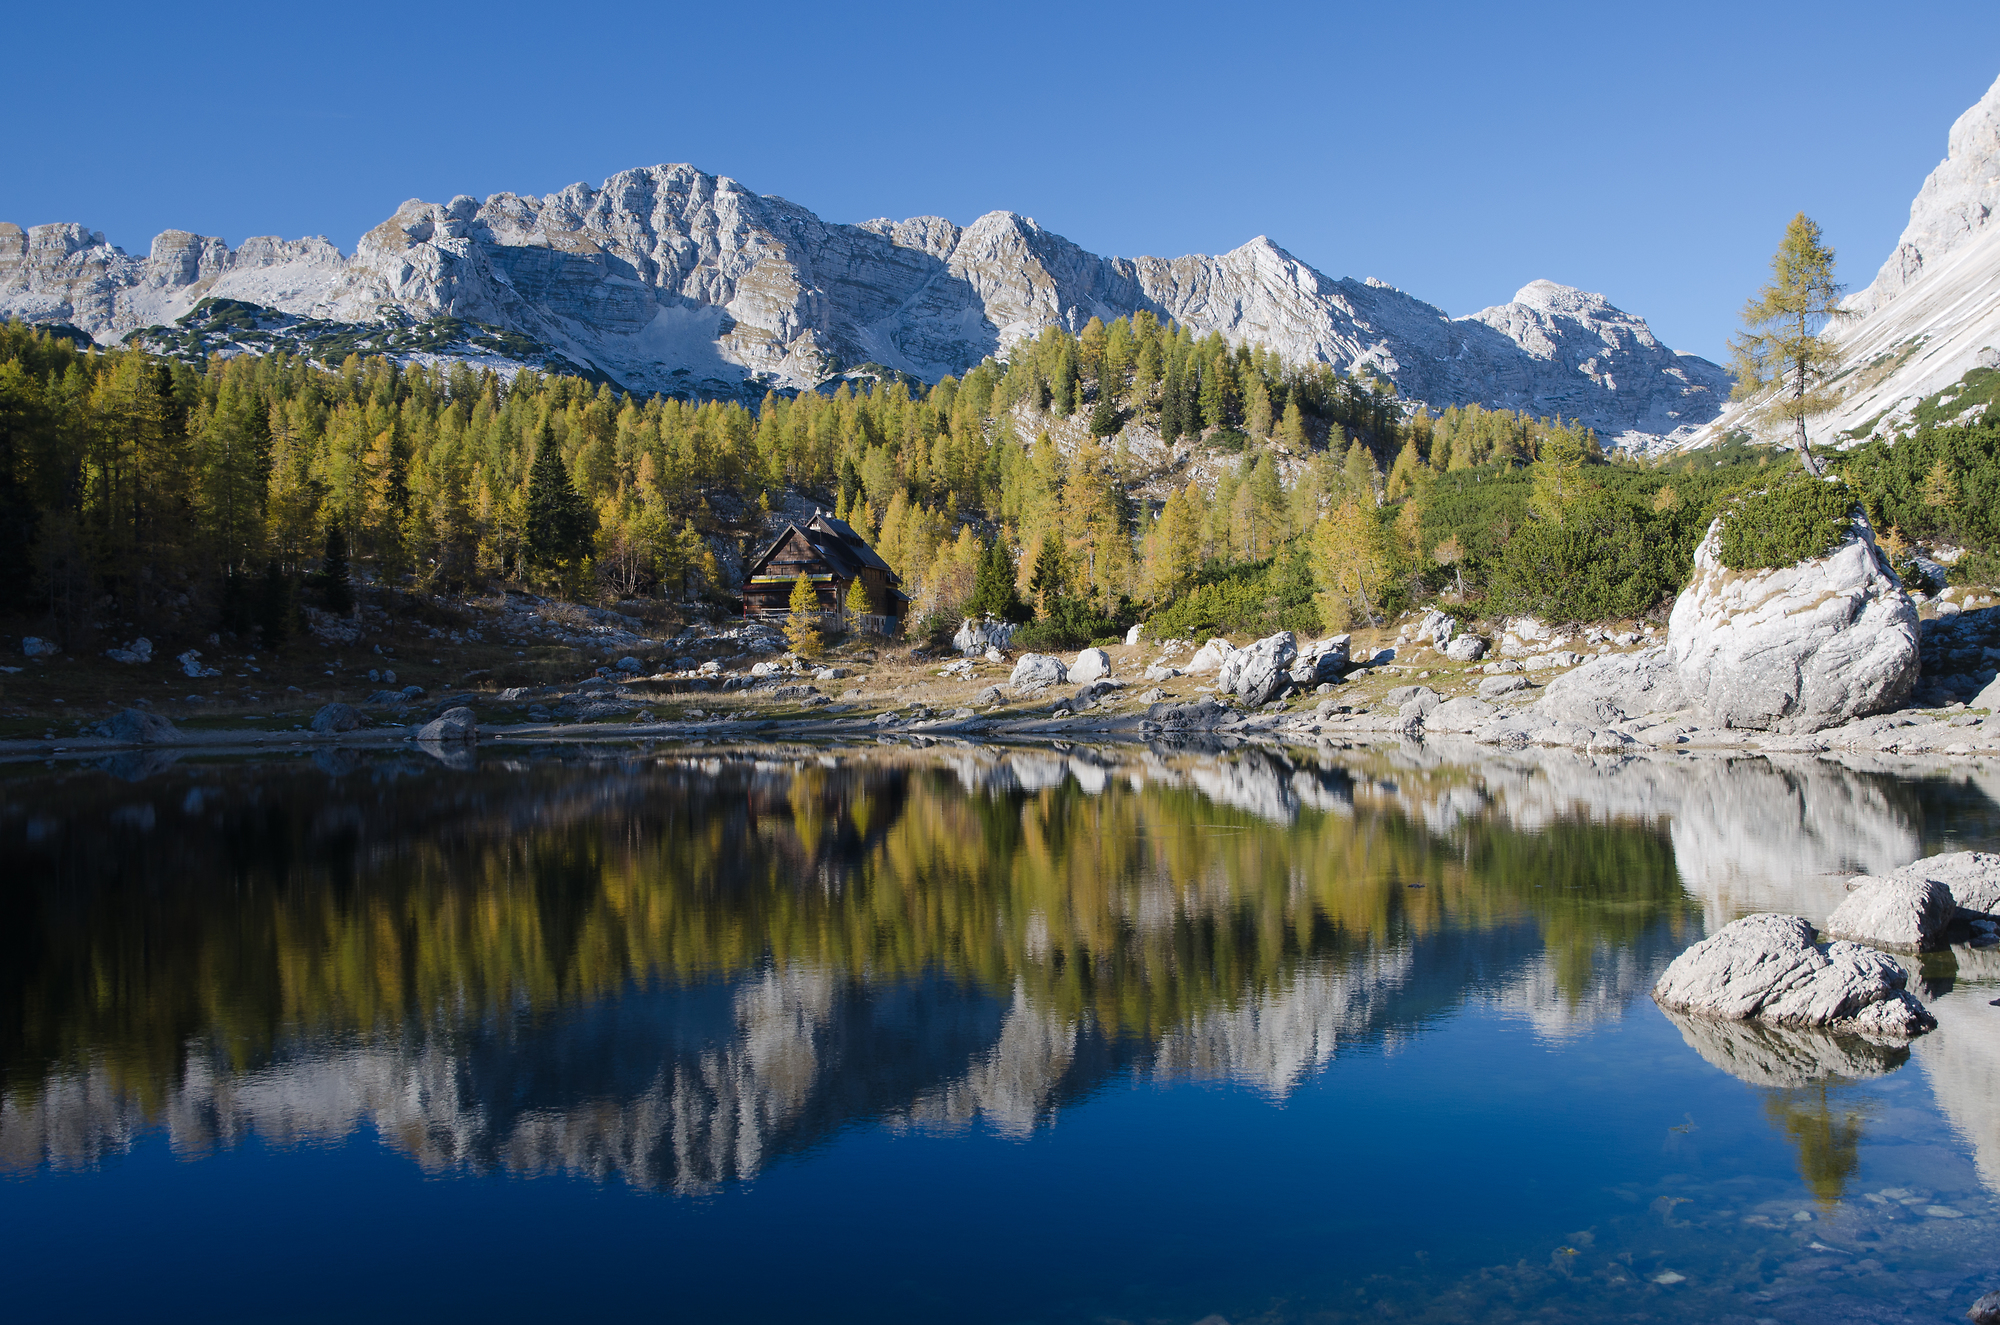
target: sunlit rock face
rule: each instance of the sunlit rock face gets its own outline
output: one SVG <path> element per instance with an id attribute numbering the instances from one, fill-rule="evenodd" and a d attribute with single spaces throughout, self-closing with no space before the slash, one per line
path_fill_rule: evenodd
<path id="1" fill-rule="evenodd" d="M 325 239 L 252 238 L 234 250 L 215 238 L 165 231 L 145 258 L 128 255 L 80 225 L 0 226 L 0 314 L 75 325 L 103 342 L 183 317 L 203 298 L 234 300 L 295 316 L 369 325 L 387 316 L 459 318 L 524 337 L 546 352 L 642 391 L 814 386 L 845 367 L 874 362 L 934 381 L 1041 332 L 1146 312 L 1234 342 L 1263 343 L 1295 362 L 1320 362 L 1393 381 L 1403 397 L 1437 406 L 1472 404 L 1578 419 L 1610 439 L 1645 445 L 1689 433 L 1719 410 L 1729 379 L 1715 364 L 1662 347 L 1645 323 L 1593 294 L 1540 280 L 1506 303 L 1459 319 L 1379 281 L 1331 280 L 1261 236 L 1222 256 L 1102 258 L 1012 212 L 994 211 L 963 227 L 938 217 L 832 224 L 797 205 L 686 165 L 658 165 L 546 195 L 406 201 L 344 256 Z"/>

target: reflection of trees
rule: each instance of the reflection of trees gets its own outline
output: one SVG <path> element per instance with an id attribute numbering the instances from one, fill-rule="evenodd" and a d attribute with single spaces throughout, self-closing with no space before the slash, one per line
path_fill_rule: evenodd
<path id="1" fill-rule="evenodd" d="M 1158 1046 L 1172 1071 L 1250 1073 L 1280 1090 L 1330 1053 L 1333 1040 L 1448 1004 L 1489 966 L 1547 951 L 1562 998 L 1588 992 L 1593 963 L 1686 912 L 1660 828 L 1561 819 L 1534 836 L 1494 819 L 1466 770 L 1310 766 L 1260 752 L 1114 766 L 1075 756 L 875 753 L 498 765 L 448 777 L 415 760 L 373 760 L 334 778 L 304 763 L 261 767 L 255 779 L 182 766 L 134 787 L 90 776 L 13 788 L 1 829 L 0 1065 L 9 1092 L 86 1069 L 93 1087 L 159 1111 L 202 1044 L 220 1073 L 241 1073 L 306 1040 L 358 1035 L 415 1061 L 477 1025 L 522 1038 L 637 984 L 749 987 L 770 973 L 820 972 L 864 987 L 939 981 L 1013 1010 L 986 1065 L 943 1081 L 935 1054 L 899 1099 L 869 1092 L 864 1110 L 940 1121 L 979 1111 L 1031 1118 L 1129 1042 Z M 725 1017 L 721 1045 L 674 1068 L 717 1100 L 754 1097 L 759 1120 L 743 1140 L 702 1131 L 700 1144 L 747 1154 L 851 1084 L 820 1046 L 851 1011 Z M 543 1109 L 532 1133 L 553 1149 L 605 1125 Z M 1412 951 L 1442 942 L 1452 954 L 1433 979 L 1411 982 Z M 604 1094 L 642 1112 L 656 1086 L 632 1081 Z M 1458 941 L 1468 931 L 1497 936 L 1482 954 Z M 701 1095 L 663 1086 L 676 1108 Z M 828 987 L 826 1008 L 860 1006 Z"/>
<path id="2" fill-rule="evenodd" d="M 1846 1184 L 1859 1167 L 1859 1148 L 1868 1107 L 1865 1100 L 1836 1105 L 1830 1084 L 1822 1082 L 1810 1086 L 1768 1092 L 1763 1102 L 1768 1118 L 1790 1138 L 1797 1153 L 1800 1174 L 1823 1207 L 1830 1208 L 1839 1202 Z"/>

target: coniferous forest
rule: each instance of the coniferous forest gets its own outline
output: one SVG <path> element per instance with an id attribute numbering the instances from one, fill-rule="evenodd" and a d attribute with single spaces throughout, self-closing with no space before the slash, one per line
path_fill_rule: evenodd
<path id="1" fill-rule="evenodd" d="M 100 351 L 14 323 L 0 329 L 0 561 L 3 610 L 79 645 L 110 615 L 160 633 L 226 631 L 281 640 L 299 606 L 344 608 L 349 580 L 434 594 L 504 583 L 606 602 L 647 596 L 695 610 L 731 601 L 734 570 L 788 500 L 824 505 L 862 531 L 903 578 L 922 629 L 936 631 L 970 610 L 1012 615 L 1048 646 L 1076 645 L 1145 619 L 1156 637 L 1287 628 L 1308 633 L 1366 623 L 1438 595 L 1472 612 L 1523 611 L 1563 621 L 1636 616 L 1663 606 L 1684 581 L 1695 542 L 1726 498 L 1792 465 L 1782 453 L 1737 446 L 1646 464 L 1605 452 L 1585 429 L 1499 410 L 1407 408 L 1387 386 L 1140 316 L 1070 334 L 1056 330 L 932 387 L 869 377 L 759 405 L 619 395 L 579 379 L 352 357 L 335 367 L 280 355 L 185 362 L 127 349 Z M 1928 429 L 1894 448 L 1875 443 L 1836 460 L 1900 556 L 1911 538 L 1956 540 L 1982 569 L 1999 543 L 2000 449 L 1991 417 L 1985 426 Z"/>

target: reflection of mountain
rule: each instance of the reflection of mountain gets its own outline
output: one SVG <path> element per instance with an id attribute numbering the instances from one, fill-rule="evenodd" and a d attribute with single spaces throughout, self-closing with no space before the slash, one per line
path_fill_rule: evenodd
<path id="1" fill-rule="evenodd" d="M 1432 747 L 1340 752 L 871 751 L 818 756 L 486 764 L 458 776 L 391 758 L 342 770 L 171 768 L 146 781 L 19 787 L 0 828 L 0 1032 L 0 1165 L 87 1164 L 159 1125 L 188 1153 L 258 1135 L 279 1144 L 373 1130 L 429 1167 L 576 1173 L 683 1191 L 744 1178 L 853 1124 L 1031 1130 L 1102 1083 L 1135 1073 L 1241 1082 L 1280 1097 L 1351 1048 L 1404 1036 L 1470 1002 L 1507 1011 L 1556 1036 L 1620 1014 L 1698 924 L 1683 884 L 1724 919 L 1751 902 L 1813 911 L 1821 874 L 1890 867 L 1917 853 L 1921 815 L 1894 780 L 1821 763 L 1616 761 L 1532 752 L 1456 765 Z M 1971 1017 L 1918 1045 L 1946 1106 L 1988 1154 L 2000 1154 L 1993 1036 Z"/>

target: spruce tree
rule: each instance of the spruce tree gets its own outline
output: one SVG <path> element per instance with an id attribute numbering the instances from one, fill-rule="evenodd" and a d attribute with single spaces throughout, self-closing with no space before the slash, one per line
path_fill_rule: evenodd
<path id="1" fill-rule="evenodd" d="M 290 631 L 292 611 L 291 583 L 274 559 L 267 563 L 257 595 L 255 616 L 261 645 L 265 650 L 276 650 L 282 645 Z"/>
<path id="2" fill-rule="evenodd" d="M 1042 615 L 1047 618 L 1052 613 L 1058 600 L 1063 596 L 1067 583 L 1067 561 L 1060 544 L 1060 540 L 1045 533 L 1041 538 L 1030 581 L 1030 590 L 1036 595 Z"/>
<path id="3" fill-rule="evenodd" d="M 589 508 L 572 483 L 547 425 L 543 424 L 529 478 L 525 528 L 526 554 L 530 564 L 543 569 L 552 569 L 589 553 Z"/>
<path id="4" fill-rule="evenodd" d="M 984 552 L 975 576 L 974 591 L 964 607 L 968 615 L 988 614 L 1004 620 L 1018 620 L 1023 614 L 1023 606 L 1016 588 L 1016 565 L 1004 539 L 996 537 Z"/>

